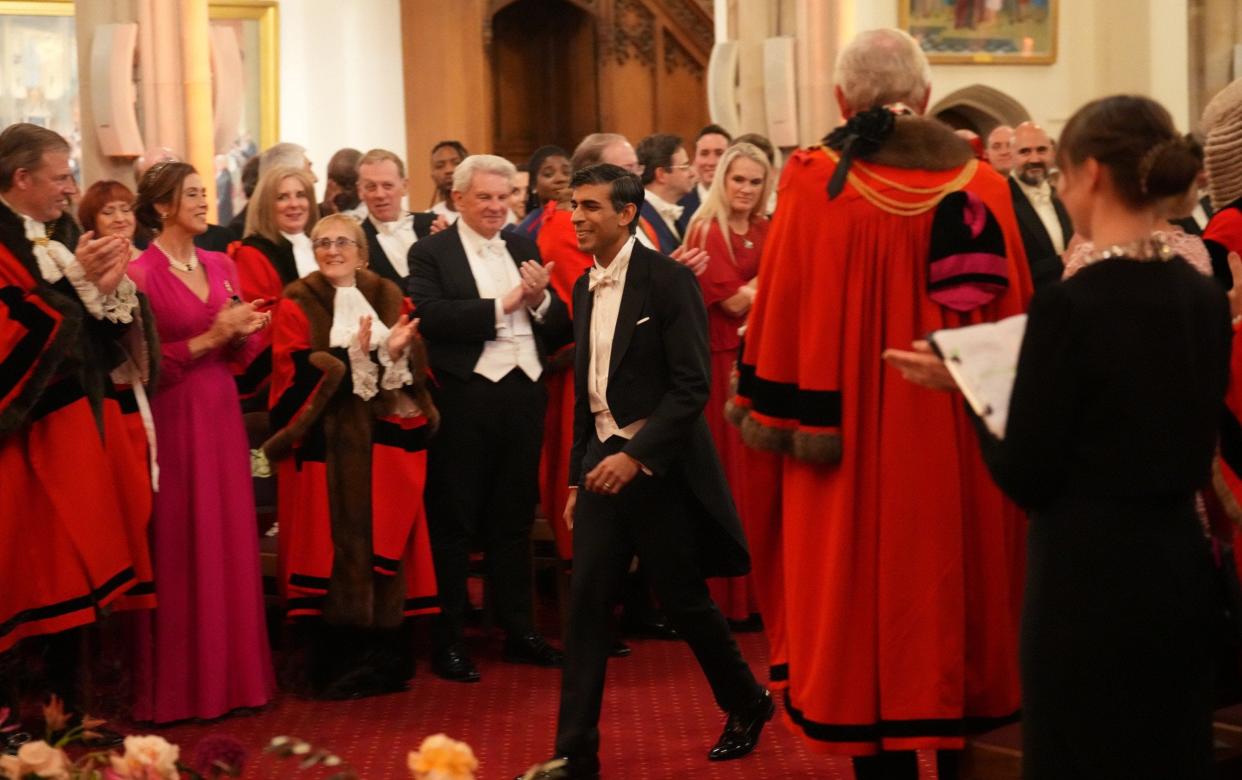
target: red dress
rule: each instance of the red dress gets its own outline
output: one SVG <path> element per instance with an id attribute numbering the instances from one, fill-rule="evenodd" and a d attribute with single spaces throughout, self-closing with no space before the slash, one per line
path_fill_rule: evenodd
<path id="1" fill-rule="evenodd" d="M 725 419 L 725 405 L 730 396 L 730 387 L 740 341 L 738 331 L 745 321 L 726 312 L 721 304 L 758 274 L 760 257 L 769 224 L 765 218 L 753 222 L 744 236 L 730 232 L 728 245 L 719 225 L 713 221 L 710 225 L 697 227 L 687 239 L 687 245 L 705 250 L 710 258 L 705 271 L 698 277 L 708 314 L 709 344 L 711 355 L 711 393 L 704 413 L 749 541 L 761 531 L 751 524 L 760 518 L 748 517 L 742 504 L 742 484 L 747 478 L 747 467 L 739 431 Z M 745 621 L 759 610 L 750 575 L 740 577 L 708 579 L 708 584 L 713 600 L 728 620 Z"/>
<path id="2" fill-rule="evenodd" d="M 564 561 L 572 559 L 572 533 L 564 522 L 563 515 L 568 496 L 569 453 L 572 445 L 574 400 L 572 345 L 568 345 L 551 358 L 543 376 L 548 395 L 541 465 L 541 496 L 544 513 L 553 529 L 559 554 Z M 551 286 L 572 314 L 572 287 L 579 277 L 590 268 L 594 261 L 591 256 L 579 251 L 570 211 L 558 208 L 551 202 L 541 210 L 542 225 L 536 238 L 543 264 L 556 263 L 551 272 Z"/>
<path id="3" fill-rule="evenodd" d="M 899 118 L 897 133 L 926 137 L 895 146 L 894 165 L 856 162 L 842 194 L 830 201 L 825 190 L 835 167 L 836 155 L 822 148 L 797 152 L 785 168 L 746 335 L 736 399 L 745 441 L 781 453 L 781 537 L 789 687 L 786 694 L 788 720 L 815 750 L 846 755 L 869 755 L 881 750 L 962 749 L 966 732 L 1015 718 L 1020 702 L 1017 643 L 1025 518 L 991 482 L 960 396 L 915 387 L 879 358 L 885 347 L 905 348 L 932 330 L 1003 318 L 1023 311 L 1032 289 L 1006 182 L 928 120 Z M 953 301 L 975 300 L 966 312 L 939 302 L 931 238 L 942 197 L 965 190 L 956 200 L 987 206 L 974 213 L 997 233 L 1004 252 L 988 280 L 999 282 L 984 291 L 971 290 L 978 254 L 954 255 L 966 279 Z M 927 160 L 904 164 L 914 148 L 953 148 L 957 163 L 933 160 L 942 170 L 924 170 Z"/>

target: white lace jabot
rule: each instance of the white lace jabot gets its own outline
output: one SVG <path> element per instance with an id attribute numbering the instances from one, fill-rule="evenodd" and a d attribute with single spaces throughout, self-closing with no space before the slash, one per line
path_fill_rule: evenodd
<path id="1" fill-rule="evenodd" d="M 379 388 L 396 389 L 412 382 L 413 378 L 408 366 L 408 350 L 395 358 L 388 353 L 387 343 L 391 330 L 382 322 L 372 306 L 356 286 L 335 287 L 333 322 L 329 334 L 329 347 L 346 347 L 349 353 L 354 393 L 364 400 L 374 397 Z M 378 366 L 369 353 L 363 351 L 358 337 L 360 319 L 364 316 L 371 316 L 370 348 L 375 351 L 379 361 Z M 385 368 L 383 379 L 379 380 L 379 365 Z"/>

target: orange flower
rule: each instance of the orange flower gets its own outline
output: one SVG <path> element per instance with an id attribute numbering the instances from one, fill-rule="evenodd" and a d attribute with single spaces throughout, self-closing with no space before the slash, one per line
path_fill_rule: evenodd
<path id="1" fill-rule="evenodd" d="M 454 740 L 443 734 L 435 734 L 424 739 L 418 751 L 409 752 L 408 767 L 416 780 L 474 780 L 478 762 L 471 749 L 466 743 Z"/>
<path id="2" fill-rule="evenodd" d="M 42 710 L 47 727 L 50 732 L 54 732 L 61 731 L 65 726 L 69 718 L 64 711 L 63 702 L 57 694 L 52 694 L 49 699 L 48 703 L 43 706 Z"/>

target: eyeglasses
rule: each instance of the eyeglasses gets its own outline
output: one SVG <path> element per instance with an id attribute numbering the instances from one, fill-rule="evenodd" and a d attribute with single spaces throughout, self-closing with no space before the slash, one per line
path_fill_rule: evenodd
<path id="1" fill-rule="evenodd" d="M 693 166 L 689 163 L 685 163 L 683 164 L 672 164 L 668 166 L 668 170 L 688 170 Z"/>
<path id="2" fill-rule="evenodd" d="M 352 239 L 344 237 L 330 238 L 325 238 L 316 239 L 312 244 L 313 249 L 317 251 L 326 251 L 333 247 L 341 251 L 351 246 L 358 246 L 358 242 Z"/>

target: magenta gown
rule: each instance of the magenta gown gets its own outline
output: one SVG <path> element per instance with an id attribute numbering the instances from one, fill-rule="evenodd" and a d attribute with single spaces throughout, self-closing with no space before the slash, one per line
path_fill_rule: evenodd
<path id="1" fill-rule="evenodd" d="M 165 254 L 153 245 L 131 264 L 129 274 L 149 299 L 156 320 L 162 355 L 158 388 L 151 400 L 157 440 L 160 491 L 155 494 L 151 536 L 157 603 L 155 611 L 138 616 L 134 680 L 134 719 L 161 723 L 190 718 L 215 718 L 237 708 L 263 706 L 273 695 L 274 679 L 266 630 L 256 525 L 247 440 L 231 366 L 250 362 L 262 348 L 263 339 L 251 338 L 238 347 L 227 346 L 191 360 L 187 341 L 207 330 L 219 310 L 241 289 L 233 262 L 224 254 L 196 250 L 210 283 L 206 304 L 172 272 Z"/>

